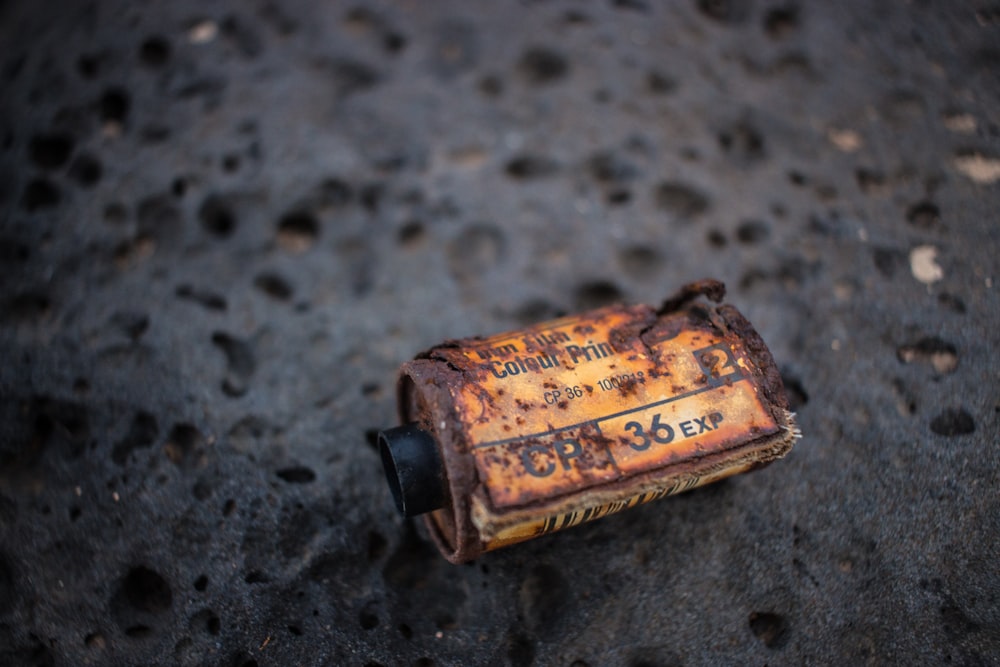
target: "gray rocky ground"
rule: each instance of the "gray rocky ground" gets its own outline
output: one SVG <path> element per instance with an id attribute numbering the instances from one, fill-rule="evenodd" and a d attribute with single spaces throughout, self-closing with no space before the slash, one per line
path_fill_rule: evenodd
<path id="1" fill-rule="evenodd" d="M 561 2 L 5 2 L 0 8 L 0 661 L 12 665 L 407 665 L 1000 664 L 1000 484 L 997 263 L 1000 191 L 1000 6 L 990 2 L 816 2 L 728 0 Z M 764 470 L 453 567 L 392 507 L 373 442 L 375 430 L 395 423 L 393 376 L 399 363 L 444 338 L 495 332 L 610 301 L 658 302 L 679 284 L 714 276 L 770 343 L 805 435 L 786 459 Z"/>

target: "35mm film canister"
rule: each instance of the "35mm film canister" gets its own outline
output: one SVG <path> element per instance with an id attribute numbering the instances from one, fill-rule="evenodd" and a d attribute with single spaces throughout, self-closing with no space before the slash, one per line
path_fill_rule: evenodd
<path id="1" fill-rule="evenodd" d="M 615 305 L 490 337 L 447 341 L 401 366 L 397 402 L 402 425 L 379 433 L 379 445 L 387 479 L 397 507 L 406 517 L 423 514 L 430 534 L 445 557 L 455 563 L 470 561 L 482 553 L 569 527 L 765 465 L 787 453 L 798 434 L 773 357 L 750 323 L 731 305 L 718 305 L 725 292 L 721 282 L 706 280 L 686 286 L 660 307 Z"/>

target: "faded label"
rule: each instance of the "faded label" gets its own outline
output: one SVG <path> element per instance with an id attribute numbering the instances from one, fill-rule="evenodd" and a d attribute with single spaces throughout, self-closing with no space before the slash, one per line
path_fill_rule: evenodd
<path id="1" fill-rule="evenodd" d="M 455 398 L 460 417 L 466 425 L 479 474 L 496 509 L 516 507 L 647 473 L 669 465 L 699 458 L 780 430 L 762 402 L 751 374 L 751 361 L 736 336 L 727 337 L 710 325 L 682 328 L 664 339 L 645 343 L 636 336 L 621 336 L 620 332 L 648 311 L 608 307 L 583 317 L 557 320 L 509 335 L 495 336 L 461 348 L 462 366 L 475 371 L 477 381 L 464 384 Z M 557 519 L 568 526 L 594 517 L 581 515 Z"/>

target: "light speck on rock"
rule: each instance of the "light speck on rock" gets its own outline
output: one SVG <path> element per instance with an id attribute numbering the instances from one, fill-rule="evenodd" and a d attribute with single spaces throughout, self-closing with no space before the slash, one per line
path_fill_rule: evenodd
<path id="1" fill-rule="evenodd" d="M 855 152 L 861 148 L 863 143 L 859 133 L 850 129 L 844 129 L 830 128 L 827 132 L 827 139 L 839 150 L 846 153 Z"/>
<path id="2" fill-rule="evenodd" d="M 975 132 L 977 128 L 977 121 L 973 115 L 966 113 L 957 113 L 946 115 L 943 120 L 945 127 L 950 131 L 962 134 L 971 134 Z"/>
<path id="3" fill-rule="evenodd" d="M 953 164 L 957 170 L 975 182 L 983 184 L 991 184 L 1000 179 L 1000 159 L 988 157 L 977 153 L 955 157 Z"/>
<path id="4" fill-rule="evenodd" d="M 942 279 L 944 275 L 942 268 L 936 263 L 937 248 L 930 245 L 921 245 L 911 250 L 909 257 L 910 265 L 912 273 L 917 280 L 925 284 L 929 285 Z"/>

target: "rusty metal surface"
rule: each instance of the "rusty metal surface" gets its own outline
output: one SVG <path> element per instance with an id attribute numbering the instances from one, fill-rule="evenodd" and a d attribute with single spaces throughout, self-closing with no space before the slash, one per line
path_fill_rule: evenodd
<path id="1" fill-rule="evenodd" d="M 705 293 L 718 302 L 725 294 L 721 283 L 706 280 L 684 287 L 661 307 L 615 305 L 501 334 L 450 341 L 421 354 L 415 363 L 402 368 L 400 406 L 404 420 L 415 419 L 446 448 L 445 462 L 463 461 L 449 477 L 452 505 L 427 517 L 427 525 L 447 558 L 460 563 L 491 550 L 579 524 L 760 466 L 786 454 L 797 434 L 772 356 L 748 322 L 731 306 L 717 307 L 695 299 Z M 723 312 L 740 328 L 731 330 Z M 472 534 L 458 534 L 458 524 Z"/>

